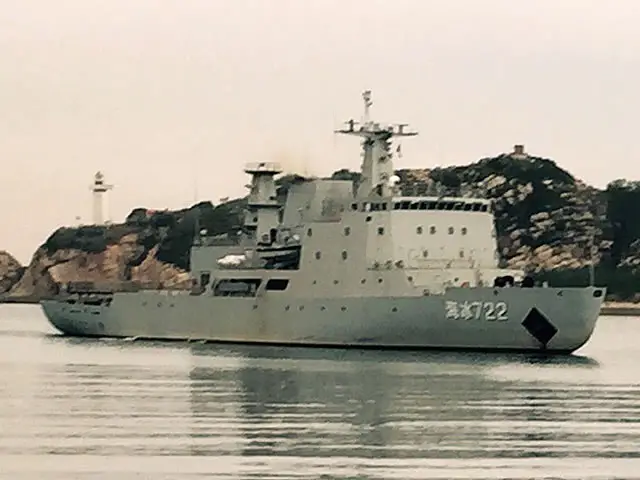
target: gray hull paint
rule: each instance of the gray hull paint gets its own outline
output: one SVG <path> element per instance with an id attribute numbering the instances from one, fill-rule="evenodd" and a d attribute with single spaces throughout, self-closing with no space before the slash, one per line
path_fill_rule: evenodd
<path id="1" fill-rule="evenodd" d="M 197 340 L 228 342 L 272 343 L 293 345 L 356 346 L 527 351 L 572 352 L 588 341 L 594 329 L 605 293 L 605 289 L 587 288 L 452 288 L 443 295 L 412 297 L 395 297 L 294 298 L 278 292 L 270 292 L 258 298 L 244 298 L 193 296 L 183 292 L 155 291 L 115 294 L 111 304 L 97 306 L 67 303 L 64 299 L 41 301 L 46 317 L 62 333 L 75 336 L 120 337 L 136 337 L 148 339 Z M 540 311 L 558 331 L 545 345 L 521 324 L 533 307 Z M 450 318 L 451 305 L 446 302 L 457 302 L 458 318 Z"/>

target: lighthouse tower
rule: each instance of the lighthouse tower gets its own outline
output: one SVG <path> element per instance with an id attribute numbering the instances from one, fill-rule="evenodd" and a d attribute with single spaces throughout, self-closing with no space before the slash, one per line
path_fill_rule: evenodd
<path id="1" fill-rule="evenodd" d="M 105 184 L 102 172 L 98 171 L 94 176 L 94 180 L 91 188 L 93 196 L 93 225 L 105 225 L 105 195 L 107 191 L 113 189 L 113 185 Z"/>

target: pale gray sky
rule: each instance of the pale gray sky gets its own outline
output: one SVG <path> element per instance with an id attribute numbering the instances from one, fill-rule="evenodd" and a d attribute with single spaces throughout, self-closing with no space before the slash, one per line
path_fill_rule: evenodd
<path id="1" fill-rule="evenodd" d="M 640 81 L 640 0 L 130 0 L 2 0 L 0 12 L 0 163 L 0 245 L 26 263 L 35 249 L 58 225 L 73 224 L 77 215 L 89 220 L 92 207 L 88 184 L 98 168 L 116 185 L 110 200 L 112 219 L 121 220 L 133 207 L 176 208 L 193 203 L 195 171 L 199 198 L 217 201 L 220 197 L 242 195 L 247 179 L 241 169 L 245 161 L 281 160 L 292 170 L 326 174 L 342 167 L 358 168 L 358 143 L 352 138 L 335 138 L 331 131 L 343 120 L 361 115 L 361 90 L 373 89 L 375 118 L 388 121 L 408 121 L 421 135 L 405 142 L 403 166 L 416 167 L 461 164 L 509 150 L 514 143 L 524 143 L 530 153 L 554 158 L 562 167 L 598 187 L 617 177 L 640 178 L 639 147 L 635 141 Z"/>

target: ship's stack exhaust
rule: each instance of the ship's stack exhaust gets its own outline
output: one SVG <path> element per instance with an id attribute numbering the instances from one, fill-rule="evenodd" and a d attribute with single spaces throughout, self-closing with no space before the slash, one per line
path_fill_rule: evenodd
<path id="1" fill-rule="evenodd" d="M 283 171 L 279 164 L 272 162 L 261 162 L 259 163 L 248 163 L 245 167 L 244 172 L 252 176 L 252 180 L 249 186 L 250 190 L 244 224 L 245 230 L 249 237 L 255 239 L 259 245 L 270 245 L 276 242 L 276 237 L 280 221 L 279 214 L 281 207 L 277 200 L 277 195 L 274 177 Z"/>

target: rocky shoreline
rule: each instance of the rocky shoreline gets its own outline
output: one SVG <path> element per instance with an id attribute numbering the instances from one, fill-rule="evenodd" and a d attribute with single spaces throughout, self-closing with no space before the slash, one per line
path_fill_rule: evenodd
<path id="1" fill-rule="evenodd" d="M 464 166 L 441 168 L 396 170 L 402 192 L 407 195 L 478 196 L 492 200 L 501 267 L 526 270 L 539 281 L 554 286 L 587 286 L 590 281 L 590 265 L 595 264 L 595 284 L 607 287 L 607 303 L 602 312 L 607 315 L 640 315 L 640 220 L 630 206 L 640 202 L 640 182 L 613 181 L 603 190 L 588 186 L 548 159 L 526 155 L 502 154 Z M 37 249 L 28 265 L 23 266 L 7 252 L 0 251 L 0 302 L 31 303 L 50 296 L 57 290 L 57 285 L 73 282 L 162 284 L 166 288 L 189 286 L 189 253 L 196 230 L 206 230 L 208 235 L 224 241 L 233 240 L 243 222 L 246 197 L 214 204 L 203 201 L 187 209 L 157 211 L 144 208 L 135 208 L 121 224 L 60 227 Z M 279 201 L 283 200 L 290 185 L 311 180 L 294 174 L 277 179 Z M 344 169 L 333 173 L 331 179 L 359 182 L 359 173 Z"/>

